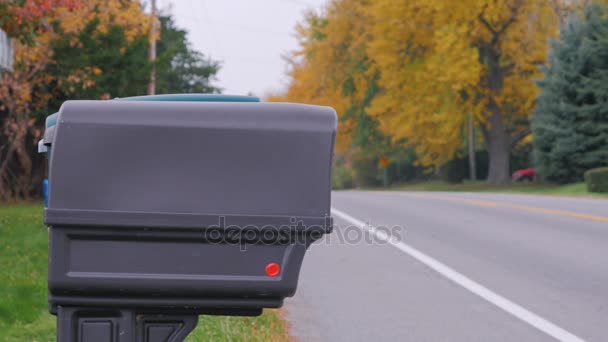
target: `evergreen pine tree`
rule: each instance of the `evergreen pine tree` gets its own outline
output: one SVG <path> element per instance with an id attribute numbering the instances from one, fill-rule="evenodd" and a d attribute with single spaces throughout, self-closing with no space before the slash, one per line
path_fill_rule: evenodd
<path id="1" fill-rule="evenodd" d="M 157 49 L 158 57 L 156 63 L 157 74 L 156 81 L 157 94 L 185 93 L 220 93 L 221 89 L 215 87 L 212 83 L 220 68 L 220 63 L 206 57 L 201 53 L 192 48 L 187 36 L 187 32 L 177 27 L 173 17 L 169 16 L 160 16 L 161 30 L 160 39 L 157 43 Z"/>
<path id="2" fill-rule="evenodd" d="M 549 67 L 545 69 L 545 77 L 539 84 L 541 91 L 538 101 L 538 110 L 532 122 L 536 162 L 539 174 L 547 181 L 562 183 L 581 181 L 585 171 L 591 168 L 608 165 L 608 7 L 592 3 L 581 15 L 573 15 L 567 26 L 561 32 L 560 39 L 552 44 L 552 49 L 549 59 Z"/>

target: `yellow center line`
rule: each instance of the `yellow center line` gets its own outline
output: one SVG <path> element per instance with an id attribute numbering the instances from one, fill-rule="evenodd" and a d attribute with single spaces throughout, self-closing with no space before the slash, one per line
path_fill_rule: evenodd
<path id="1" fill-rule="evenodd" d="M 497 207 L 499 204 L 495 202 L 486 201 L 478 200 L 469 200 L 468 202 L 472 204 L 480 206 L 493 207 Z"/>
<path id="2" fill-rule="evenodd" d="M 608 223 L 608 217 L 592 215 L 566 211 L 545 208 L 511 204 L 488 201 L 467 199 L 463 198 L 442 196 L 438 195 L 416 194 L 406 195 L 421 198 L 434 199 L 448 201 L 466 203 L 479 206 L 490 207 L 502 207 L 546 214 L 550 215 L 576 218 L 589 220 Z"/>
<path id="3" fill-rule="evenodd" d="M 564 216 L 583 219 L 596 221 L 603 222 L 608 222 L 608 217 L 584 214 L 572 212 L 543 208 L 518 205 L 512 205 L 506 204 L 504 205 L 516 209 L 527 210 L 527 211 L 543 213 L 553 215 Z"/>

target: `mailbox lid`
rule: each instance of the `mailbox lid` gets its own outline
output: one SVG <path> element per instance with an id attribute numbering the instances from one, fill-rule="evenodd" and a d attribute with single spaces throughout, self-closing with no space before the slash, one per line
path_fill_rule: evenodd
<path id="1" fill-rule="evenodd" d="M 328 107 L 295 104 L 261 103 L 109 101 L 68 101 L 61 107 L 56 128 L 50 165 L 49 205 L 44 218 L 47 224 L 90 224 L 95 221 L 104 226 L 103 218 L 112 218 L 112 225 L 141 225 L 179 226 L 184 218 L 193 224 L 202 216 L 207 222 L 221 216 L 236 218 L 244 223 L 253 220 L 274 224 L 297 218 L 310 219 L 315 222 L 325 222 L 330 213 L 331 163 L 337 120 L 334 110 Z"/>
<path id="2" fill-rule="evenodd" d="M 114 99 L 118 101 L 155 101 L 192 102 L 260 102 L 260 98 L 253 96 L 230 95 L 212 94 L 198 94 L 195 93 L 191 94 L 170 94 L 150 95 L 121 98 Z"/>

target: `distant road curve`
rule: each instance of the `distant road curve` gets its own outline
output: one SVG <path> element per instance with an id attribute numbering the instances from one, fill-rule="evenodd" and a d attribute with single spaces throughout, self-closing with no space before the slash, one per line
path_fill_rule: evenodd
<path id="1" fill-rule="evenodd" d="M 323 241 L 312 246 L 303 267 L 298 292 L 285 306 L 292 334 L 301 341 L 362 341 L 366 340 L 445 341 L 608 341 L 608 200 L 568 198 L 547 196 L 476 193 L 343 191 L 333 193 L 332 204 L 337 231 Z M 373 229 L 379 227 L 402 228 L 387 242 L 386 231 Z M 376 236 L 376 242 L 358 240 L 355 231 Z"/>

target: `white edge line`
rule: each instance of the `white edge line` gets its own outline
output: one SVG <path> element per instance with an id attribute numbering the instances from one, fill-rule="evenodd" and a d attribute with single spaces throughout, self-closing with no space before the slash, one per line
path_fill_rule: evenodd
<path id="1" fill-rule="evenodd" d="M 571 333 L 521 306 L 498 294 L 451 268 L 416 249 L 400 241 L 393 237 L 389 237 L 385 232 L 378 230 L 363 222 L 335 208 L 331 208 L 331 213 L 363 230 L 367 230 L 378 238 L 389 243 L 393 246 L 460 286 L 535 328 L 552 337 L 560 341 L 575 342 L 585 342 L 585 340 Z"/>

